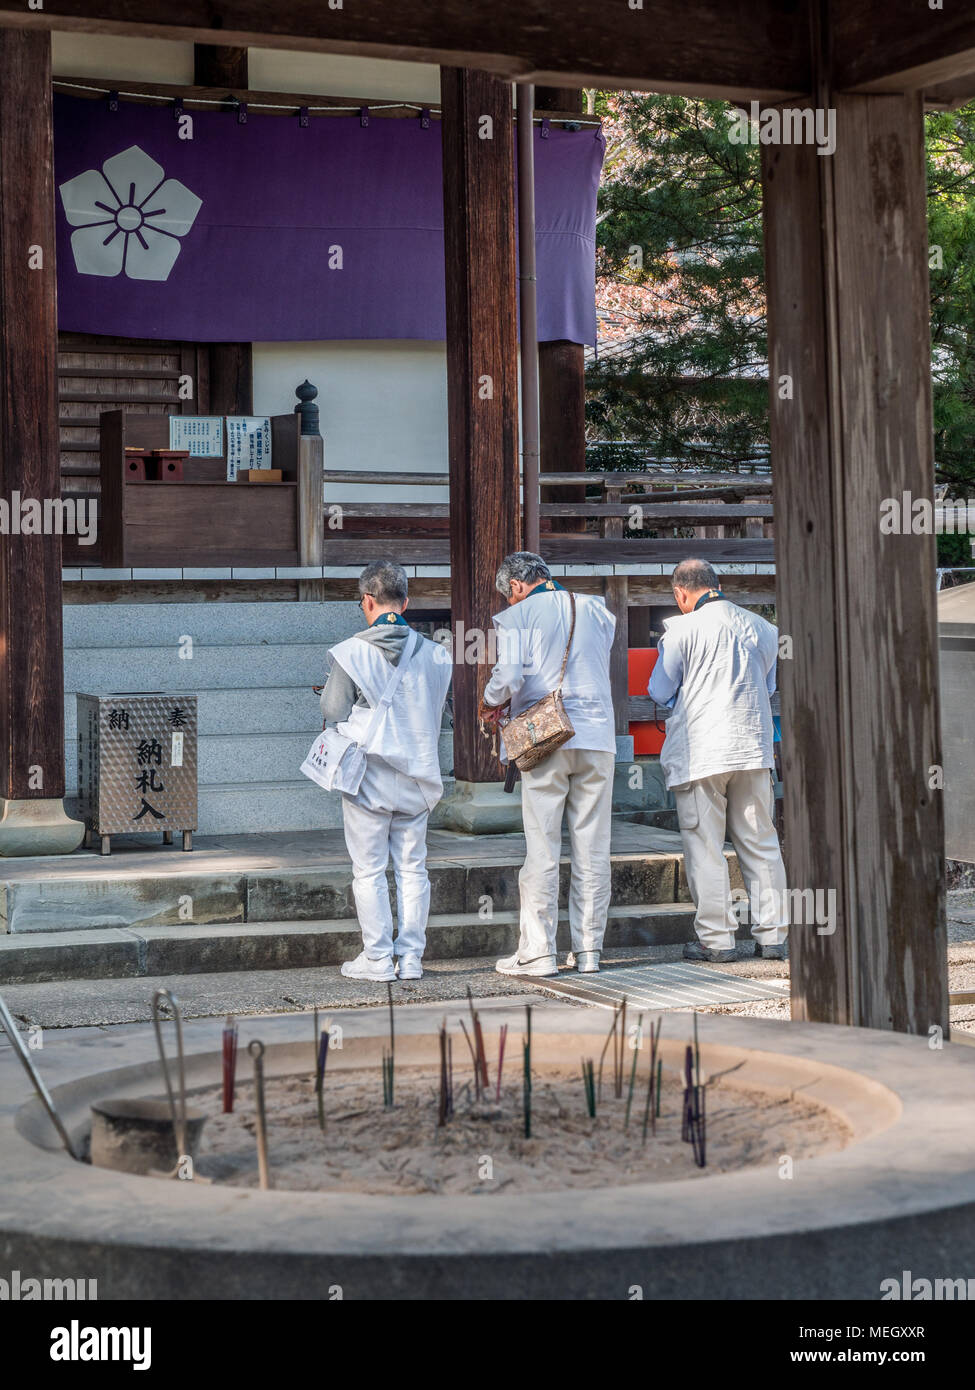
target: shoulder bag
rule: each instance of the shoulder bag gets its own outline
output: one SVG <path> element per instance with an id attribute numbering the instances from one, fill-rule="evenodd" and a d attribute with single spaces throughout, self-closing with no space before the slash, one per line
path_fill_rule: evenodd
<path id="1" fill-rule="evenodd" d="M 570 629 L 556 689 L 519 714 L 499 724 L 501 736 L 508 759 L 522 771 L 531 770 L 575 735 L 575 731 L 565 711 L 561 691 L 574 634 L 576 618 L 576 602 L 574 594 L 569 590 L 571 609 Z"/>

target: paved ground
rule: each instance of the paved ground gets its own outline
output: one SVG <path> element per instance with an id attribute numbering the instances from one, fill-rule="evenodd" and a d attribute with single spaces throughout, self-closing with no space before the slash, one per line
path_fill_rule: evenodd
<path id="1" fill-rule="evenodd" d="M 66 876 L 87 878 L 161 876 L 267 869 L 306 870 L 323 867 L 348 867 L 349 859 L 341 829 L 298 832 L 278 832 L 259 835 L 197 836 L 191 853 L 157 842 L 147 843 L 145 836 L 114 837 L 112 854 L 104 857 L 95 851 L 81 849 L 69 856 L 9 858 L 0 865 L 0 881 L 20 882 Z M 524 835 L 513 833 L 475 836 L 439 829 L 428 830 L 428 861 L 431 866 L 441 863 L 509 864 L 521 862 L 525 856 Z M 612 851 L 618 854 L 681 853 L 679 833 L 614 818 L 612 828 Z"/>
<path id="2" fill-rule="evenodd" d="M 82 981 L 8 986 L 3 993 L 13 1013 L 24 1021 L 55 1029 L 148 1021 L 153 991 L 165 985 L 173 989 L 182 1002 L 186 1018 L 219 1016 L 228 1012 L 257 1015 L 322 1008 L 366 1008 L 385 1002 L 387 987 L 344 980 L 336 966 L 313 969 L 243 972 L 230 974 Z M 497 975 L 490 958 L 429 962 L 422 981 L 397 984 L 393 990 L 398 1004 L 422 1004 L 464 997 L 467 986 L 480 998 L 499 998 L 535 993 L 538 983 Z M 952 992 L 975 991 L 975 891 L 949 893 L 949 987 Z M 604 966 L 680 960 L 681 946 L 616 948 L 604 955 Z M 750 945 L 741 948 L 737 962 L 712 968 L 753 979 L 787 977 L 788 965 L 754 959 Z M 787 1001 L 769 1000 L 751 1004 L 715 1006 L 712 1012 L 784 1018 L 790 1014 Z M 975 1034 L 975 1004 L 952 1008 L 954 1026 Z"/>
<path id="3" fill-rule="evenodd" d="M 54 1029 L 133 1023 L 150 1019 L 152 992 L 166 985 L 180 998 L 186 1018 L 217 1017 L 229 1012 L 239 1015 L 262 1015 L 306 1011 L 312 1008 L 355 1009 L 375 1007 L 386 1002 L 386 987 L 344 980 L 336 966 L 313 969 L 201 974 L 172 977 L 82 981 L 8 986 L 2 993 L 14 1015 L 24 1022 Z M 478 999 L 499 999 L 539 994 L 542 982 L 504 977 L 494 972 L 492 959 L 475 959 L 430 962 L 421 981 L 394 985 L 394 1001 L 402 1006 L 463 999 L 468 985 Z M 952 991 L 975 991 L 975 921 L 969 927 L 970 940 L 949 946 L 949 986 Z M 754 959 L 748 946 L 734 963 L 709 968 L 750 979 L 787 978 L 788 964 Z M 681 946 L 618 948 L 604 955 L 604 966 L 680 960 Z M 769 1000 L 740 1005 L 718 1005 L 704 1011 L 721 1014 L 789 1018 L 788 1000 Z M 975 1035 L 975 1004 L 952 1007 L 953 1027 Z"/>

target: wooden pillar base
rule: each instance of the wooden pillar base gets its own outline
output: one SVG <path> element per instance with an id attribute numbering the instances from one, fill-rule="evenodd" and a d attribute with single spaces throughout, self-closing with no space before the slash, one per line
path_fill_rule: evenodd
<path id="1" fill-rule="evenodd" d="M 61 798 L 21 800 L 0 799 L 0 857 L 43 856 L 69 854 L 79 847 L 86 834 L 84 823 L 68 817 Z"/>
<path id="2" fill-rule="evenodd" d="M 521 783 L 517 783 L 513 792 L 506 793 L 501 782 L 477 782 L 457 779 L 452 790 L 445 795 L 441 828 L 472 834 L 496 834 L 522 831 Z"/>

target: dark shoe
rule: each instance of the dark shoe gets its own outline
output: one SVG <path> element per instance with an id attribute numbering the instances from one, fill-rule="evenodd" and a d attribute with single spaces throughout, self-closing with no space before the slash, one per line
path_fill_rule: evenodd
<path id="1" fill-rule="evenodd" d="M 698 941 L 684 944 L 682 955 L 684 960 L 696 962 L 727 963 L 736 960 L 736 953 L 735 949 L 725 950 L 713 950 L 703 947 Z"/>
<path id="2" fill-rule="evenodd" d="M 787 943 L 764 945 L 757 941 L 755 943 L 755 956 L 763 959 L 783 961 L 788 960 L 788 954 Z"/>

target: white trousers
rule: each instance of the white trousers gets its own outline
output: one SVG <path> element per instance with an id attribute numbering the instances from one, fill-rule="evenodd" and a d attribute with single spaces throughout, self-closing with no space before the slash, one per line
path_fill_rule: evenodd
<path id="1" fill-rule="evenodd" d="M 565 816 L 569 833 L 571 872 L 568 904 L 572 951 L 601 951 L 611 895 L 610 842 L 615 753 L 562 747 L 533 770 L 522 773 L 522 803 L 527 855 L 519 876 L 521 908 L 519 954 L 524 961 L 556 953 L 562 822 Z"/>
<path id="2" fill-rule="evenodd" d="M 343 795 L 343 817 L 346 845 L 353 864 L 353 892 L 366 955 L 374 960 L 393 954 L 423 956 L 430 903 L 430 884 L 426 866 L 426 834 L 429 811 L 417 782 L 370 754 L 362 783 L 355 796 Z M 392 913 L 386 871 L 391 854 L 397 893 L 398 931 L 394 947 Z"/>
<path id="3" fill-rule="evenodd" d="M 735 849 L 750 903 L 753 937 L 763 945 L 783 944 L 789 928 L 785 870 L 772 817 L 772 792 L 769 769 L 727 772 L 672 788 L 677 805 L 688 885 L 696 906 L 695 929 L 703 946 L 716 950 L 733 949 L 738 923 L 733 908 L 724 843 L 729 837 Z"/>

